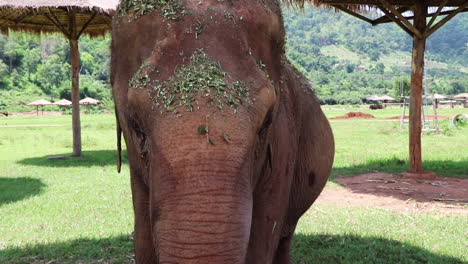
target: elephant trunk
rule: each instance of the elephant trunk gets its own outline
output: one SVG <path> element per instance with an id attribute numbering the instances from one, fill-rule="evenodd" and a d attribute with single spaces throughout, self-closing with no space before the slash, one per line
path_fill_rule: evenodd
<path id="1" fill-rule="evenodd" d="M 250 182 L 240 168 L 229 168 L 233 165 L 210 160 L 210 162 L 197 160 L 197 164 L 191 166 L 189 158 L 188 161 L 181 162 L 179 166 L 166 166 L 162 165 L 161 178 L 154 187 L 161 191 L 155 191 L 156 206 L 152 214 L 156 237 L 154 237 L 156 249 L 160 263 L 244 263 L 249 239 L 252 213 L 252 195 L 250 189 Z M 217 164 L 215 169 L 211 166 L 200 164 Z"/>

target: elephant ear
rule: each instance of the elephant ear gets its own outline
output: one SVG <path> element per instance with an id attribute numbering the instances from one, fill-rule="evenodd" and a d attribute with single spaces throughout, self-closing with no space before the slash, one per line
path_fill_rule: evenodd
<path id="1" fill-rule="evenodd" d="M 117 107 L 115 107 L 116 123 L 117 141 L 117 172 L 120 173 L 121 171 L 121 144 L 122 130 L 120 125 L 119 120 L 117 109 Z"/>

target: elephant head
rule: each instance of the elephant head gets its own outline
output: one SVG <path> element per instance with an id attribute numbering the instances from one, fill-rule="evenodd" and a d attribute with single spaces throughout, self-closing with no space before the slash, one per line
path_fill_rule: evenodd
<path id="1" fill-rule="evenodd" d="M 284 28 L 279 4 L 275 1 L 161 0 L 123 0 L 113 24 L 112 43 L 112 83 L 119 129 L 123 132 L 128 151 L 135 218 L 135 247 L 137 263 L 268 263 L 288 261 L 289 242 L 298 219 L 312 203 L 321 191 L 330 172 L 334 148 L 331 130 L 306 80 L 289 65 L 284 52 Z"/>

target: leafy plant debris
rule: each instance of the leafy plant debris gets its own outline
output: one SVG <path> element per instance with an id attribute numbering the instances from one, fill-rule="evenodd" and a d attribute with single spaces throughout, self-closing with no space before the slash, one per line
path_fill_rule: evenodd
<path id="1" fill-rule="evenodd" d="M 121 4 L 118 12 L 119 16 L 131 15 L 132 19 L 136 19 L 147 14 L 154 12 L 159 9 L 159 14 L 168 20 L 179 20 L 187 14 L 191 13 L 191 11 L 187 11 L 184 6 L 180 0 L 124 0 Z"/>
<path id="2" fill-rule="evenodd" d="M 206 126 L 204 125 L 200 125 L 198 128 L 198 135 L 206 135 L 208 132 L 208 130 Z"/>
<path id="3" fill-rule="evenodd" d="M 197 98 L 207 98 L 207 105 L 223 110 L 227 107 L 231 108 L 236 113 L 239 105 L 249 102 L 249 89 L 246 83 L 242 81 L 233 81 L 230 85 L 226 80 L 231 78 L 224 72 L 219 62 L 210 59 L 203 51 L 199 50 L 193 54 L 187 64 L 183 65 L 176 69 L 175 74 L 164 81 L 150 79 L 150 73 L 157 68 L 150 68 L 148 63 L 144 62 L 131 79 L 129 83 L 129 88 L 134 89 L 146 89 L 156 108 L 161 108 L 170 112 L 179 113 L 179 109 L 181 108 L 188 112 L 194 111 L 197 104 L 198 106 Z"/>

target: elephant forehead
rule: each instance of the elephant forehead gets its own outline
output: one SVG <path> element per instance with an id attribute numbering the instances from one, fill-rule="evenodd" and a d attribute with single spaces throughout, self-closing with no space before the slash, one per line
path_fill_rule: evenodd
<path id="1" fill-rule="evenodd" d="M 160 76 L 157 64 L 148 59 L 144 61 L 141 65 L 135 72 L 129 82 L 129 89 L 136 89 L 145 90 L 153 104 L 152 108 L 162 111 L 171 112 L 177 115 L 183 115 L 184 112 L 193 112 L 200 108 L 200 104 L 221 110 L 230 111 L 237 113 L 239 105 L 250 105 L 249 90 L 249 83 L 242 80 L 235 80 L 224 71 L 219 62 L 209 58 L 203 50 L 199 50 L 192 54 L 184 64 L 178 65 L 174 74 L 166 78 Z"/>
<path id="2" fill-rule="evenodd" d="M 130 111 L 140 116 L 143 121 L 148 115 L 153 122 L 147 125 L 147 129 L 159 128 L 153 130 L 168 139 L 184 130 L 195 131 L 205 122 L 206 116 L 217 117 L 226 116 L 234 125 L 228 126 L 223 123 L 210 126 L 210 136 L 206 142 L 225 142 L 236 139 L 236 135 L 246 134 L 253 135 L 262 123 L 267 112 L 276 101 L 279 88 L 281 62 L 279 58 L 284 54 L 281 44 L 283 39 L 281 18 L 273 1 L 226 1 L 208 0 L 204 1 L 176 0 L 155 1 L 151 0 L 128 0 L 122 2 L 118 17 L 114 20 L 113 43 L 113 75 L 117 84 L 114 89 L 128 97 Z M 174 16 L 164 12 L 169 10 L 181 16 Z M 116 55 L 125 50 L 127 55 Z M 128 45 L 128 41 L 135 41 L 134 45 Z"/>
<path id="3" fill-rule="evenodd" d="M 172 114 L 162 114 L 166 116 L 154 118 L 152 132 L 159 140 L 155 143 L 159 146 L 164 148 L 178 145 L 182 148 L 194 145 L 203 149 L 231 148 L 235 146 L 243 147 L 249 145 L 254 141 L 256 133 L 256 125 L 250 120 L 250 116 L 244 113 L 236 114 L 223 112 L 211 111 L 209 107 L 205 107 L 198 112 L 178 117 Z"/>

